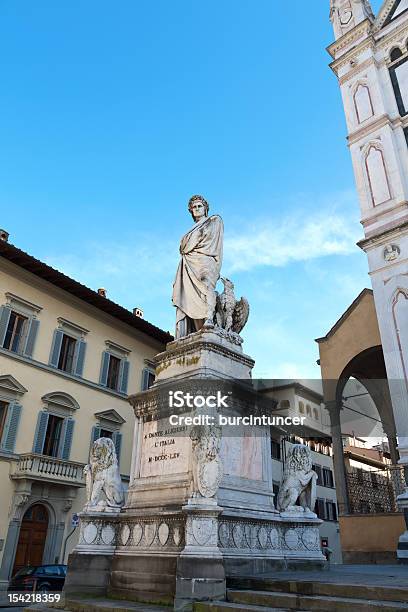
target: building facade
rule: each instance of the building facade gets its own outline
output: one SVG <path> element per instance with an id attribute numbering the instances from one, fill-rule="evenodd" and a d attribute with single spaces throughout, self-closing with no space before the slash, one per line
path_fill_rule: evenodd
<path id="1" fill-rule="evenodd" d="M 358 244 L 367 254 L 381 339 L 397 432 L 400 461 L 408 466 L 408 196 L 408 0 L 385 0 L 377 16 L 373 14 L 369 0 L 331 0 L 331 16 L 336 40 L 328 49 L 333 59 L 331 67 L 339 81 L 346 118 L 349 145 L 361 207 L 361 220 L 365 236 Z M 401 555 L 408 555 L 408 531 L 403 545 L 406 550 Z"/>
<path id="2" fill-rule="evenodd" d="M 104 291 L 95 292 L 39 261 L 8 243 L 7 234 L 3 231 L 0 242 L 0 481 L 3 485 L 0 500 L 0 588 L 5 588 L 11 575 L 23 565 L 64 563 L 76 542 L 77 534 L 72 527 L 73 519 L 86 502 L 82 467 L 87 463 L 91 443 L 100 436 L 111 437 L 115 445 L 124 484 L 128 481 L 131 461 L 134 416 L 126 396 L 150 385 L 154 376 L 151 360 L 172 337 L 141 318 L 140 311 L 130 312 L 106 298 Z"/>

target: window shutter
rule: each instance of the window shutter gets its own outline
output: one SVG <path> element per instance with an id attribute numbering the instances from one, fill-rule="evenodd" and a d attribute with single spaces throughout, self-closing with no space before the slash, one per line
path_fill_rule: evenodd
<path id="1" fill-rule="evenodd" d="M 0 346 L 3 347 L 5 336 L 10 318 L 11 310 L 10 308 L 6 306 L 2 306 L 0 309 Z"/>
<path id="2" fill-rule="evenodd" d="M 15 403 L 9 405 L 7 415 L 7 421 L 5 425 L 5 428 L 2 439 L 2 448 L 7 451 L 14 452 L 16 437 L 22 409 L 22 405 Z"/>
<path id="3" fill-rule="evenodd" d="M 45 436 L 47 428 L 49 413 L 46 411 L 42 411 L 38 413 L 38 417 L 36 429 L 34 439 L 33 449 L 33 453 L 42 454 L 44 445 Z"/>
<path id="4" fill-rule="evenodd" d="M 120 374 L 119 387 L 119 391 L 122 393 L 126 394 L 127 392 L 128 385 L 129 371 L 129 361 L 125 360 L 122 360 L 121 363 Z"/>
<path id="5" fill-rule="evenodd" d="M 58 455 L 61 459 L 65 460 L 69 460 L 71 447 L 72 444 L 73 432 L 75 421 L 70 417 L 66 417 L 64 421 L 62 428 L 61 437 L 61 441 Z"/>
<path id="6" fill-rule="evenodd" d="M 76 375 L 82 377 L 83 373 L 84 363 L 86 348 L 86 342 L 81 339 L 77 341 L 75 362 L 73 372 Z"/>
<path id="7" fill-rule="evenodd" d="M 150 372 L 149 369 L 145 368 L 142 372 L 142 383 L 141 390 L 144 391 L 148 389 L 149 387 L 149 376 Z"/>
<path id="8" fill-rule="evenodd" d="M 108 385 L 107 384 L 108 371 L 109 365 L 110 355 L 108 352 L 104 351 L 102 354 L 102 360 L 99 383 L 104 386 Z"/>
<path id="9" fill-rule="evenodd" d="M 35 342 L 39 326 L 39 320 L 32 318 L 28 323 L 28 327 L 26 340 L 23 352 L 24 355 L 28 357 L 32 357 Z"/>
<path id="10" fill-rule="evenodd" d="M 90 450 L 91 452 L 92 447 L 94 442 L 101 437 L 101 427 L 99 426 L 93 426 L 91 431 Z"/>
<path id="11" fill-rule="evenodd" d="M 61 348 L 63 336 L 63 332 L 58 329 L 54 331 L 54 335 L 50 354 L 49 365 L 54 367 L 58 367 L 58 363 L 60 355 Z"/>
<path id="12" fill-rule="evenodd" d="M 122 434 L 117 431 L 112 433 L 112 440 L 114 444 L 116 452 L 118 463 L 119 465 L 120 461 L 121 446 L 122 440 Z"/>

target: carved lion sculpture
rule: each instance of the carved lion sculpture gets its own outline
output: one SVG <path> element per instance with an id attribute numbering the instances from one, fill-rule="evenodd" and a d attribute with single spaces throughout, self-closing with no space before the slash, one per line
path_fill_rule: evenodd
<path id="1" fill-rule="evenodd" d="M 277 505 L 278 510 L 282 512 L 305 512 L 314 514 L 312 510 L 314 507 L 316 499 L 316 488 L 317 474 L 312 468 L 312 460 L 310 448 L 308 446 L 300 444 L 294 444 L 288 455 L 284 471 L 283 480 L 278 494 Z"/>
<path id="2" fill-rule="evenodd" d="M 115 448 L 113 441 L 109 438 L 102 437 L 96 440 L 93 444 L 90 455 L 90 463 L 84 467 L 84 473 L 86 480 L 87 502 L 83 511 L 117 511 L 124 505 L 124 492 L 119 471 Z"/>

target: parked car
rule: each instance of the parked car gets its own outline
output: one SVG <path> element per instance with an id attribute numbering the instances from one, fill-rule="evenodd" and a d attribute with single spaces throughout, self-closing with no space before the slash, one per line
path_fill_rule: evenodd
<path id="1" fill-rule="evenodd" d="M 44 565 L 40 566 L 26 566 L 22 568 L 14 575 L 9 584 L 8 591 L 24 591 L 49 592 L 61 591 L 63 587 L 67 571 L 67 565 Z"/>

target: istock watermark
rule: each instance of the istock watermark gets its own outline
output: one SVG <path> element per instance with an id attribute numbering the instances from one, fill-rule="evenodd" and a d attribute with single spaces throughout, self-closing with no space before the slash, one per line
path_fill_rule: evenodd
<path id="1" fill-rule="evenodd" d="M 169 408 L 181 408 L 185 407 L 192 408 L 201 408 L 205 407 L 210 408 L 228 408 L 230 405 L 226 402 L 231 394 L 223 395 L 221 391 L 217 391 L 215 395 L 204 396 L 199 394 L 195 395 L 189 392 L 186 393 L 180 390 L 176 391 L 169 391 Z"/>

